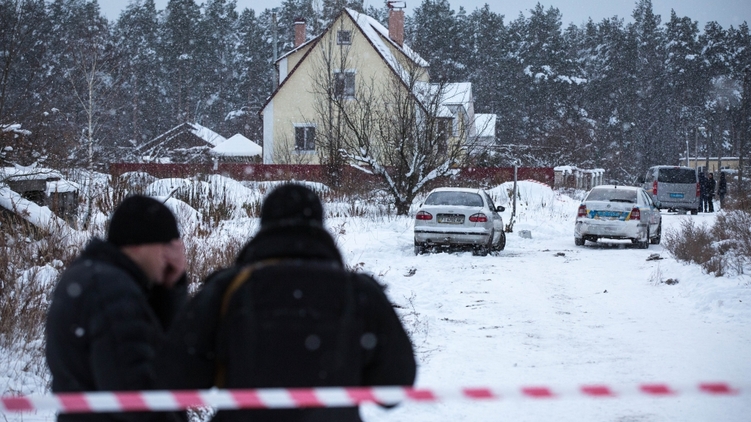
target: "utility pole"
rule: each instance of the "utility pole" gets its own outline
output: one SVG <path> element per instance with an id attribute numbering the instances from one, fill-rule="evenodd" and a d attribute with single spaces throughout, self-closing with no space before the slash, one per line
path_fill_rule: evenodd
<path id="1" fill-rule="evenodd" d="M 695 169 L 699 168 L 698 167 L 698 153 L 699 149 L 698 136 L 700 130 L 703 134 L 704 128 L 705 127 L 698 127 L 695 131 L 695 161 L 694 159 Z"/>

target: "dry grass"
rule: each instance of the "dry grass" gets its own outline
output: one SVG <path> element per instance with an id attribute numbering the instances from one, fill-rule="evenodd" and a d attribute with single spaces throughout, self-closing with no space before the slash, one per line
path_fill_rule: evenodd
<path id="1" fill-rule="evenodd" d="M 95 218 L 87 231 L 66 230 L 44 231 L 17 220 L 11 221 L 0 215 L 0 347 L 4 358 L 0 365 L 7 377 L 13 378 L 0 394 L 30 393 L 30 391 L 12 391 L 12 386 L 40 384 L 38 380 L 48 381 L 49 377 L 44 361 L 44 326 L 48 304 L 57 279 L 62 271 L 74 260 L 92 237 L 105 235 L 106 218 L 127 195 L 144 192 L 152 179 L 140 177 L 116 179 L 108 185 L 98 185 L 97 195 L 92 203 Z M 228 199 L 226 190 L 217 187 L 217 192 L 204 192 L 197 189 L 176 193 L 175 197 L 184 200 L 201 214 L 199 222 L 186 215 L 177 217 L 182 228 L 188 263 L 188 276 L 192 292 L 213 272 L 232 265 L 239 251 L 251 237 L 255 224 L 251 218 L 260 216 L 261 200 L 239 206 Z M 361 189 L 350 196 L 338 191 L 318 192 L 327 206 L 327 217 L 363 217 L 375 220 L 393 218 L 393 210 L 386 205 L 385 195 L 379 191 L 366 193 Z M 414 311 L 413 298 L 409 298 L 403 317 L 412 334 L 425 334 L 427 327 Z M 346 219 L 334 230 L 344 234 Z M 246 215 L 250 219 L 232 220 L 233 215 L 242 217 Z M 81 199 L 81 210 L 85 199 Z M 37 381 L 29 380 L 30 375 Z"/>
<path id="2" fill-rule="evenodd" d="M 687 262 L 699 264 L 708 273 L 712 273 L 719 277 L 728 274 L 745 274 L 746 268 L 751 262 L 751 213 L 741 210 L 719 213 L 715 224 L 710 227 L 706 225 L 696 225 L 693 220 L 687 219 L 682 222 L 680 229 L 666 232 L 663 241 L 663 245 L 676 259 Z"/>

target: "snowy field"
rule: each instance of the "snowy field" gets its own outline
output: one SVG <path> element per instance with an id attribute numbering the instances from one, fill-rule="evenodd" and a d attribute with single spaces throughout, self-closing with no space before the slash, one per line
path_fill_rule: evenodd
<path id="1" fill-rule="evenodd" d="M 699 381 L 751 382 L 751 283 L 748 277 L 719 277 L 703 274 L 699 266 L 675 262 L 660 245 L 650 245 L 648 250 L 638 249 L 627 242 L 588 243 L 583 247 L 574 247 L 573 224 L 579 201 L 532 182 L 521 182 L 514 234 L 509 232 L 506 249 L 495 256 L 479 257 L 469 253 L 413 255 L 412 219 L 405 217 L 330 218 L 327 222 L 349 266 L 373 274 L 387 286 L 387 294 L 398 307 L 418 351 L 418 387 L 508 386 L 605 384 L 616 387 L 652 382 L 695 385 Z M 739 397 L 680 396 L 667 398 L 627 397 L 623 398 L 535 400 L 505 400 L 485 402 L 449 401 L 433 404 L 405 404 L 389 411 L 366 405 L 361 412 L 365 421 L 435 422 L 440 421 L 751 421 L 751 394 L 747 391 Z M 664 232 L 678 227 L 684 218 L 711 223 L 715 214 L 683 215 L 663 213 Z M 512 210 L 505 184 L 490 191 L 497 203 L 508 207 L 502 216 L 507 224 Z M 49 421 L 52 415 L 0 415 L 0 420 Z M 531 240 L 517 235 L 522 230 L 531 231 Z M 662 259 L 647 261 L 651 254 L 659 254 Z M 677 284 L 665 284 L 668 279 L 677 280 Z M 348 204 L 330 204 L 330 209 Z M 243 223 L 255 227 L 256 220 Z"/>

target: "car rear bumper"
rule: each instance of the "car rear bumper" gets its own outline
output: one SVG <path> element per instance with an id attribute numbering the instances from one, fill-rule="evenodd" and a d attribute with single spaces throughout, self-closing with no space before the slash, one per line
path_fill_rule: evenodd
<path id="1" fill-rule="evenodd" d="M 414 233 L 414 238 L 416 243 L 432 245 L 484 245 L 488 243 L 490 235 L 489 231 L 483 228 L 464 228 L 450 229 L 428 228 L 415 228 Z"/>
<path id="2" fill-rule="evenodd" d="M 660 208 L 685 209 L 691 210 L 695 210 L 699 208 L 699 203 L 698 199 L 691 201 L 684 200 L 666 199 L 659 199 L 658 201 Z"/>
<path id="3" fill-rule="evenodd" d="M 636 221 L 616 221 L 589 219 L 578 219 L 575 226 L 575 237 L 580 238 L 591 236 L 602 238 L 625 239 L 642 239 L 646 237 L 646 230 L 647 224 Z"/>

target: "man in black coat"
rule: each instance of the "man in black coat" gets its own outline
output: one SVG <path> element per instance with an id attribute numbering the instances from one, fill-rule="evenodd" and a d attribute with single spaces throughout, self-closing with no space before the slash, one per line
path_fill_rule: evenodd
<path id="1" fill-rule="evenodd" d="M 706 178 L 705 207 L 706 207 L 705 212 L 714 212 L 713 198 L 714 198 L 716 186 L 716 182 L 714 178 L 713 173 L 709 173 L 707 180 Z"/>
<path id="2" fill-rule="evenodd" d="M 202 288 L 179 316 L 169 337 L 167 359 L 157 366 L 165 372 L 166 388 L 176 389 L 231 388 L 278 388 L 344 386 L 412 385 L 417 372 L 411 343 L 383 289 L 372 277 L 346 270 L 334 240 L 323 226 L 323 208 L 315 193 L 302 185 L 286 184 L 271 192 L 262 205 L 260 230 L 240 253 L 234 266 L 210 276 Z M 213 421 L 360 421 L 358 407 L 228 411 L 219 411 Z"/>
<path id="3" fill-rule="evenodd" d="M 46 359 L 52 375 L 52 389 L 53 393 L 74 392 L 151 390 L 155 383 L 154 359 L 165 337 L 165 332 L 180 306 L 187 301 L 185 276 L 186 258 L 175 218 L 167 207 L 153 198 L 137 195 L 126 198 L 115 211 L 109 224 L 107 240 L 93 239 L 78 258 L 63 272 L 54 291 L 48 314 L 46 328 Z M 92 414 L 62 414 L 57 417 L 60 422 L 85 421 L 175 421 L 184 419 L 184 413 L 96 413 Z"/>
<path id="4" fill-rule="evenodd" d="M 699 184 L 700 192 L 699 198 L 700 200 L 699 205 L 698 212 L 707 212 L 707 203 L 706 199 L 707 195 L 706 193 L 707 187 L 707 179 L 704 172 L 700 171 L 698 175 Z"/>
<path id="5" fill-rule="evenodd" d="M 719 197 L 720 203 L 721 208 L 724 209 L 725 205 L 724 199 L 727 193 L 727 181 L 725 172 L 721 172 L 720 174 L 720 178 L 717 192 Z"/>

